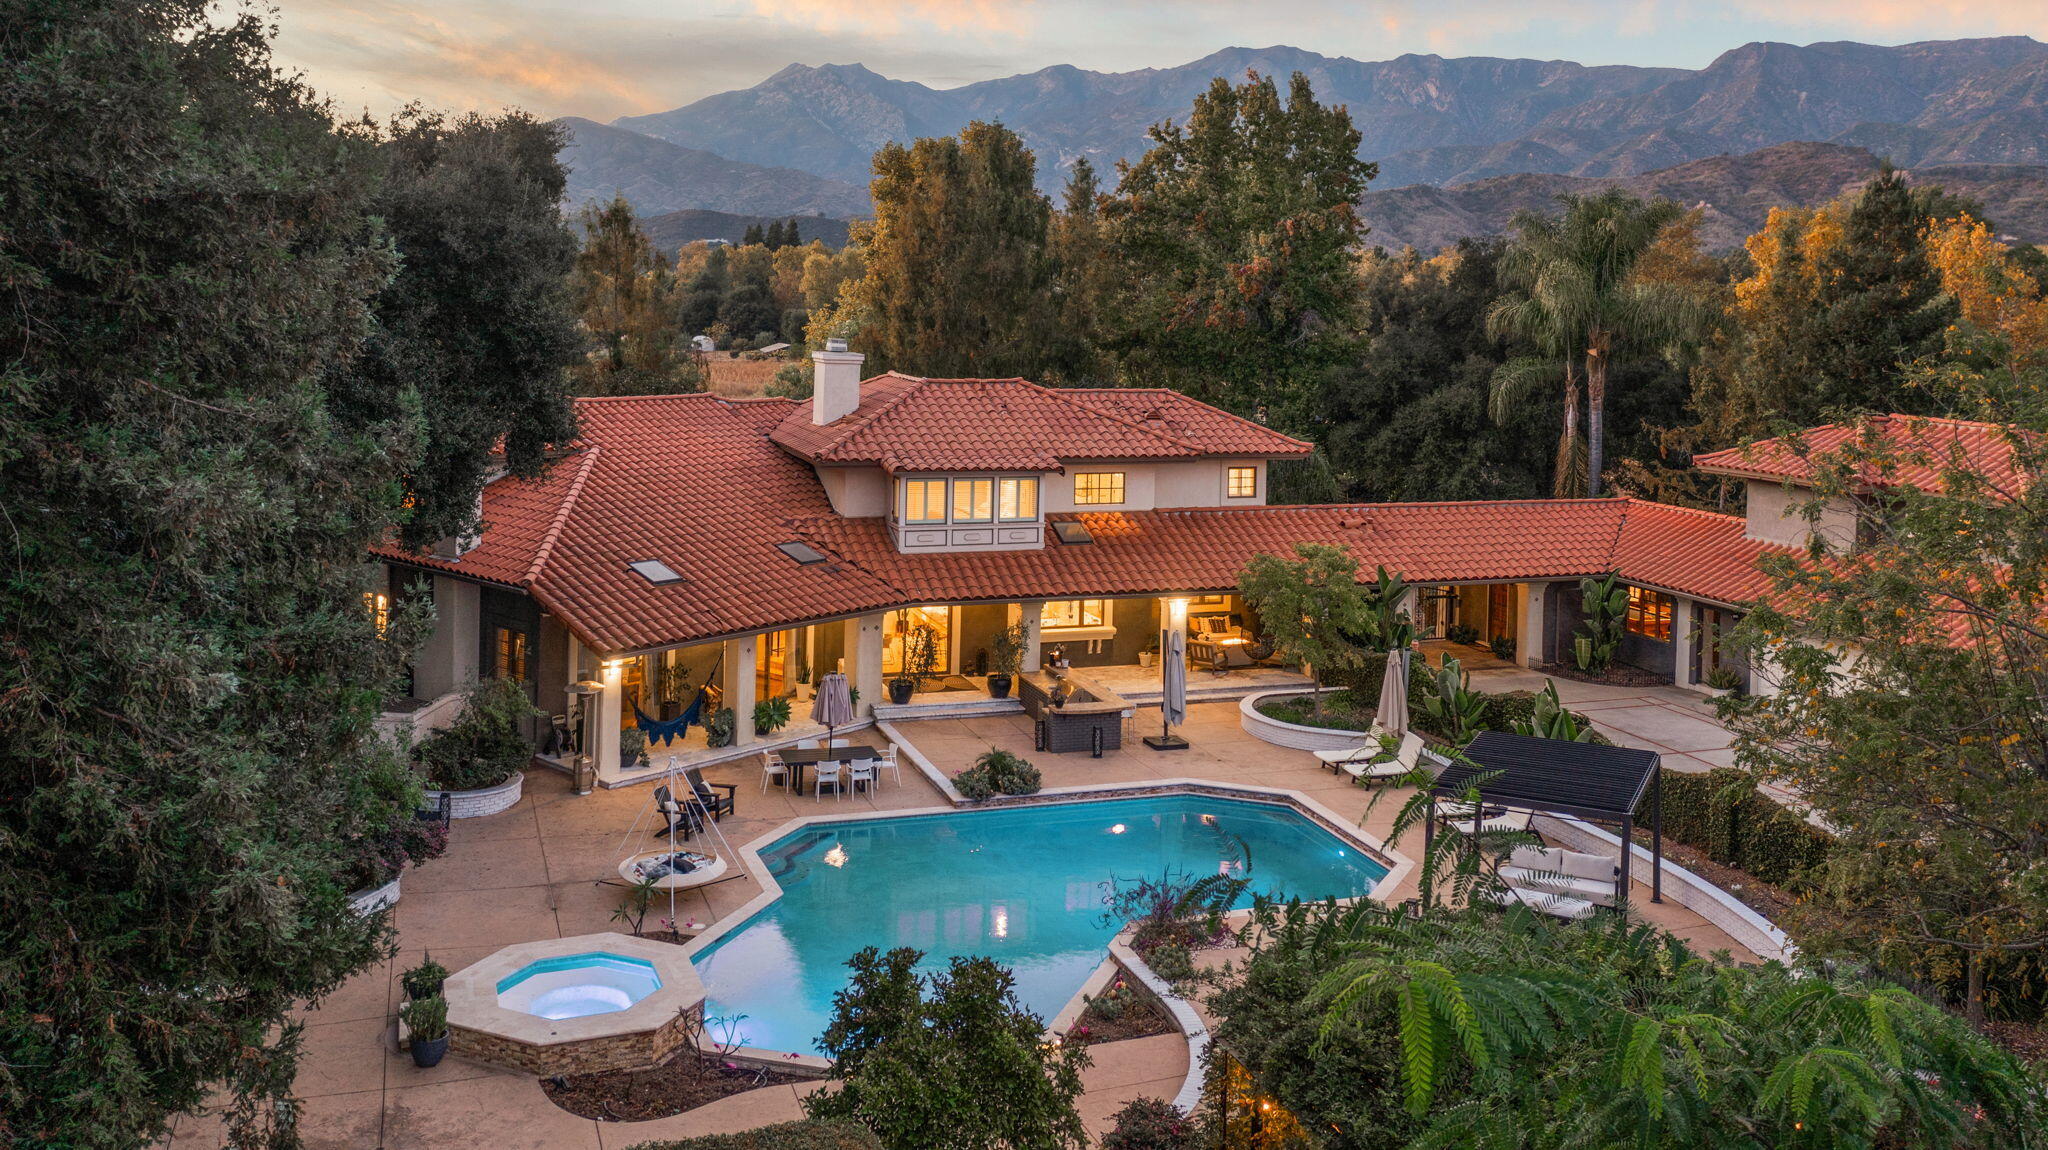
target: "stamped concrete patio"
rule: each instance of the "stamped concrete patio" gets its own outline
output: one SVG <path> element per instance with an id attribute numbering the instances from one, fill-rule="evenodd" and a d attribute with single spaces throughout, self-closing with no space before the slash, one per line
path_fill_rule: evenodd
<path id="1" fill-rule="evenodd" d="M 548 1102 L 536 1078 L 450 1056 L 436 1068 L 421 1071 L 395 1045 L 396 975 L 428 953 L 456 971 L 508 944 L 615 929 L 619 889 L 599 882 L 614 875 L 626 832 L 649 799 L 647 788 L 604 790 L 579 798 L 557 773 L 535 770 L 518 805 L 496 816 L 455 822 L 446 856 L 408 874 L 395 915 L 399 952 L 302 1012 L 305 1052 L 297 1083 L 306 1145 L 313 1150 L 613 1150 L 645 1140 L 742 1129 L 799 1117 L 806 1086 L 764 1087 L 667 1120 L 629 1123 L 599 1122 L 573 1116 Z M 994 745 L 1022 752 L 1043 770 L 1046 787 L 1187 777 L 1298 790 L 1382 837 L 1400 804 L 1397 792 L 1370 809 L 1372 794 L 1318 768 L 1309 753 L 1274 747 L 1241 731 L 1236 703 L 1204 703 L 1189 708 L 1190 750 L 1160 754 L 1139 745 L 1098 758 L 1034 753 L 1027 719 L 1019 715 L 903 723 L 897 729 L 949 775 Z M 906 763 L 902 782 L 841 800 L 761 792 L 754 760 L 707 770 L 709 779 L 739 784 L 737 813 L 721 825 L 735 846 L 757 838 L 799 815 L 842 813 L 850 816 L 941 805 L 941 795 Z M 1188 1067 L 1184 1041 L 1171 1035 L 1097 1046 L 1081 1111 L 1094 1130 L 1133 1096 L 1173 1097 Z M 710 922 L 751 899 L 760 890 L 751 875 L 680 896 L 677 917 Z M 1652 905 L 1640 883 L 1635 898 L 1643 915 L 1707 950 L 1735 948 L 1727 936 L 1675 903 Z M 221 1145 L 216 1118 L 181 1117 L 167 1145 L 180 1148 Z M 1647 715 L 1622 719 L 1645 730 Z M 1140 729 L 1158 712 L 1139 712 Z M 1412 879 L 1395 897 L 1413 895 Z"/>

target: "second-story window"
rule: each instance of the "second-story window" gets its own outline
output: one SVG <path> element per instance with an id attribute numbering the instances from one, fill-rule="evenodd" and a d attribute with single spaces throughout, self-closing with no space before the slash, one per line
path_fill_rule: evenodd
<path id="1" fill-rule="evenodd" d="M 1074 476 L 1074 504 L 1079 505 L 1116 505 L 1126 502 L 1125 472 L 1107 472 L 1103 473 L 1081 473 Z"/>
<path id="2" fill-rule="evenodd" d="M 1257 495 L 1257 473 L 1255 467 L 1245 466 L 1232 466 L 1227 469 L 1227 478 L 1226 493 L 1228 498 L 1251 498 Z"/>
<path id="3" fill-rule="evenodd" d="M 943 479 L 911 479 L 905 481 L 903 519 L 907 523 L 944 523 L 947 518 L 946 498 L 947 492 L 947 481 Z"/>
<path id="4" fill-rule="evenodd" d="M 997 509 L 999 518 L 1006 521 L 1035 520 L 1038 515 L 1038 479 L 1026 477 L 1000 479 L 997 483 L 998 494 Z"/>
<path id="5" fill-rule="evenodd" d="M 956 523 L 991 522 L 994 517 L 993 493 L 994 480 L 985 478 L 953 479 L 952 521 Z"/>

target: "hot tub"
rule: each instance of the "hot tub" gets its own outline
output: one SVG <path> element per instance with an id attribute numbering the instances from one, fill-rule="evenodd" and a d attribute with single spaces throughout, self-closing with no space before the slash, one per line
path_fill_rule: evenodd
<path id="1" fill-rule="evenodd" d="M 553 1020 L 584 1017 L 626 1010 L 661 987 L 661 979 L 650 961 L 604 952 L 592 952 L 540 960 L 526 965 L 497 983 L 498 1004 L 503 1008 Z"/>
<path id="2" fill-rule="evenodd" d="M 452 1051 L 461 1055 L 544 1075 L 645 1067 L 659 1063 L 684 1041 L 693 1019 L 702 1016 L 703 986 L 681 946 L 612 932 L 516 944 L 452 975 L 445 983 Z"/>

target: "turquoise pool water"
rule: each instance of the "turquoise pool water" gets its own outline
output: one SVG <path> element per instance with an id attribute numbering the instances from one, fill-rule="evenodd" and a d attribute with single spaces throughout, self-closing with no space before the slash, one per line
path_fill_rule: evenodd
<path id="1" fill-rule="evenodd" d="M 601 951 L 543 959 L 530 963 L 495 984 L 500 1007 L 554 1020 L 581 1017 L 624 1010 L 661 987 L 660 979 L 651 962 Z"/>
<path id="2" fill-rule="evenodd" d="M 1198 877 L 1238 863 L 1240 839 L 1249 848 L 1251 891 L 1320 898 L 1364 896 L 1387 871 L 1384 866 L 1288 807 L 1187 795 L 842 822 L 813 827 L 776 841 L 760 853 L 783 888 L 783 897 L 697 955 L 696 966 L 708 989 L 707 1016 L 743 1016 L 736 1031 L 751 1048 L 812 1053 L 828 1022 L 833 994 L 846 982 L 845 960 L 865 946 L 924 950 L 928 969 L 942 969 L 952 955 L 987 955 L 1013 969 L 1023 1004 L 1049 1021 L 1097 967 L 1118 927 L 1101 922 L 1108 880 L 1154 877 L 1171 868 Z"/>

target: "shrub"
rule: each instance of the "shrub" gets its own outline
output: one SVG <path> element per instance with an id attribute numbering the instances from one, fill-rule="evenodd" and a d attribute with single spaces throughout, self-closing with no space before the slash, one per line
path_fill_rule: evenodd
<path id="1" fill-rule="evenodd" d="M 771 733 L 787 725 L 791 721 L 792 711 L 790 699 L 784 695 L 760 700 L 755 705 L 752 717 L 756 730 L 766 733 Z"/>
<path id="2" fill-rule="evenodd" d="M 705 724 L 707 745 L 711 747 L 722 747 L 732 745 L 735 736 L 736 718 L 732 707 L 720 708 Z"/>
<path id="3" fill-rule="evenodd" d="M 1195 1144 L 1196 1125 L 1169 1102 L 1157 1098 L 1141 1097 L 1132 1101 L 1114 1115 L 1114 1127 L 1102 1140 L 1102 1150 L 1188 1150 Z"/>
<path id="4" fill-rule="evenodd" d="M 527 698 L 524 681 L 508 678 L 493 678 L 472 687 L 456 720 L 447 728 L 424 737 L 414 748 L 414 755 L 424 769 L 430 785 L 440 790 L 468 790 L 492 787 L 504 782 L 531 759 L 534 749 L 521 730 L 521 722 L 540 713 Z"/>
<path id="5" fill-rule="evenodd" d="M 449 974 L 448 970 L 428 956 L 421 964 L 406 971 L 401 975 L 401 982 L 407 997 L 416 1000 L 438 994 L 442 984 Z"/>
<path id="6" fill-rule="evenodd" d="M 642 1142 L 628 1150 L 882 1150 L 882 1143 L 865 1127 L 855 1122 L 806 1119 L 780 1123 L 740 1133 L 703 1135 L 675 1140 Z"/>
<path id="7" fill-rule="evenodd" d="M 1446 637 L 1450 642 L 1462 644 L 1475 644 L 1480 636 L 1476 628 L 1463 624 L 1458 624 L 1447 628 Z"/>
<path id="8" fill-rule="evenodd" d="M 810 1118 L 856 1118 L 876 1133 L 887 1150 L 924 1150 L 928 1147 L 1077 1147 L 1085 1145 L 1084 1127 L 1075 1106 L 1090 1057 L 1082 1045 L 1043 1042 L 1043 1020 L 1017 1003 L 1011 972 L 985 957 L 953 957 L 944 972 L 917 974 L 923 953 L 906 947 L 884 953 L 869 947 L 850 958 L 851 980 L 835 997 L 833 1017 L 818 1046 L 833 1061 L 831 1076 L 843 1086 L 836 1094 L 820 1090 L 803 1100 Z"/>
<path id="9" fill-rule="evenodd" d="M 439 993 L 412 1000 L 405 1009 L 404 1017 L 413 1039 L 431 1042 L 447 1035 L 447 1002 Z"/>
<path id="10" fill-rule="evenodd" d="M 1682 772 L 1666 768 L 1661 776 L 1663 829 L 1667 836 L 1704 852 L 1713 861 L 1744 870 L 1767 882 L 1784 883 L 1824 861 L 1829 851 L 1830 837 L 1757 790 L 1752 775 L 1737 768 L 1719 768 L 1703 774 Z"/>
<path id="11" fill-rule="evenodd" d="M 1518 647 L 1516 638 L 1503 636 L 1490 640 L 1488 645 L 1490 650 L 1496 657 L 1506 661 L 1511 661 L 1515 659 Z"/>
<path id="12" fill-rule="evenodd" d="M 955 787 L 966 799 L 981 800 L 998 794 L 1011 795 L 1036 794 L 1042 787 L 1042 773 L 1027 761 L 1009 751 L 992 748 L 977 759 L 971 767 L 954 776 Z"/>
<path id="13" fill-rule="evenodd" d="M 1466 745 L 1484 726 L 1488 704 L 1487 696 L 1469 688 L 1469 679 L 1457 658 L 1445 657 L 1431 682 L 1433 689 L 1423 699 L 1425 713 L 1432 719 L 1435 732 L 1458 746 Z"/>
<path id="14" fill-rule="evenodd" d="M 1619 583 L 1618 573 L 1610 573 L 1603 579 L 1586 578 L 1581 581 L 1583 621 L 1581 631 L 1574 636 L 1574 660 L 1579 670 L 1593 674 L 1604 672 L 1622 642 L 1624 621 L 1628 602 L 1627 588 Z"/>

